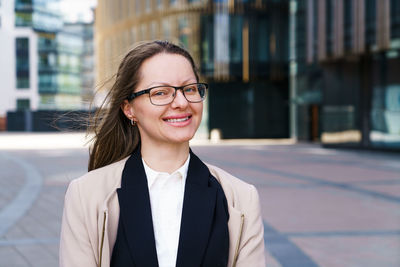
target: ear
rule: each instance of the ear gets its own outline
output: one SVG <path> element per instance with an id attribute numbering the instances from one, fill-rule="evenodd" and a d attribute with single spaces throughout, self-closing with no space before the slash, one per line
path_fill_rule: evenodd
<path id="1" fill-rule="evenodd" d="M 121 109 L 125 115 L 129 120 L 134 119 L 135 119 L 135 117 L 133 113 L 133 108 L 131 104 L 130 104 L 128 100 L 124 100 L 124 101 L 121 105 Z"/>

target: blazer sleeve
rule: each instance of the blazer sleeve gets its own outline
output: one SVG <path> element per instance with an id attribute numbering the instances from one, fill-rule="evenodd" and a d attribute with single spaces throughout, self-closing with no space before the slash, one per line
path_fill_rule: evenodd
<path id="1" fill-rule="evenodd" d="M 82 201 L 79 189 L 79 184 L 77 180 L 73 180 L 70 184 L 66 192 L 64 206 L 61 231 L 59 257 L 59 267 L 97 267 L 95 256 L 96 252 L 91 243 L 85 222 L 85 215 L 82 206 Z"/>
<path id="2" fill-rule="evenodd" d="M 239 253 L 235 267 L 265 267 L 266 265 L 265 261 L 264 240 L 264 231 L 261 214 L 259 197 L 256 189 L 252 184 L 250 192 L 251 197 L 249 202 L 247 206 L 249 208 L 244 211 L 244 220 L 242 236 L 240 244 Z"/>

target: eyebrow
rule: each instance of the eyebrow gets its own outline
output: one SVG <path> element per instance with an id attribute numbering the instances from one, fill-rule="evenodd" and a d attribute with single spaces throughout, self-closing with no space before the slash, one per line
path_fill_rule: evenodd
<path id="1" fill-rule="evenodd" d="M 172 86 L 172 85 L 167 83 L 161 82 L 153 82 L 149 84 L 144 88 L 148 88 L 156 86 Z M 194 78 L 190 78 L 182 82 L 182 85 L 189 84 L 191 80 L 192 81 L 197 82 L 197 79 L 196 78 L 192 79 Z"/>

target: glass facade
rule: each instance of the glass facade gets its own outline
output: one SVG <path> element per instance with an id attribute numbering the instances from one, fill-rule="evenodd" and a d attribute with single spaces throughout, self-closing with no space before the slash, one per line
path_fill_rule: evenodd
<path id="1" fill-rule="evenodd" d="M 47 7 L 44 7 L 40 9 L 36 9 L 34 13 L 32 15 L 33 28 L 38 31 L 51 32 L 53 32 L 61 30 L 63 25 L 60 16 L 60 14 L 54 12 L 50 12 L 45 8 Z"/>
<path id="2" fill-rule="evenodd" d="M 35 30 L 39 31 L 52 32 L 62 29 L 62 22 L 59 11 L 55 7 L 58 6 L 53 4 L 59 1 L 57 0 L 15 0 L 15 27 L 31 27 Z"/>
<path id="3" fill-rule="evenodd" d="M 370 117 L 371 123 L 370 134 L 369 134 L 371 145 L 375 147 L 381 147 L 396 148 L 400 149 L 400 79 L 395 71 L 400 67 L 400 56 L 398 53 L 396 58 L 389 52 L 387 53 L 373 56 L 372 65 L 375 73 L 372 77 L 372 99 Z"/>
<path id="4" fill-rule="evenodd" d="M 400 38 L 400 1 L 396 0 L 390 0 L 390 11 L 391 31 L 391 37 L 392 39 L 396 38 Z"/>
<path id="5" fill-rule="evenodd" d="M 117 17 L 108 0 L 99 0 L 96 12 L 96 27 L 98 35 L 97 76 L 100 84 L 111 77 L 117 69 L 117 61 L 135 42 L 154 39 L 166 39 L 182 45 L 190 51 L 199 67 L 201 80 L 210 84 L 209 96 L 207 100 L 208 110 L 204 116 L 207 127 L 203 124 L 200 129 L 219 129 L 225 138 L 249 138 L 288 137 L 288 98 L 289 78 L 288 55 L 288 20 L 289 0 L 235 1 L 215 1 L 193 0 L 183 1 L 171 0 L 151 2 L 151 13 L 147 13 L 147 1 L 136 1 L 136 9 L 126 18 Z M 117 0 L 112 4 L 115 9 L 124 5 L 124 1 Z M 126 33 L 132 37 L 126 39 Z M 162 9 L 156 7 L 162 4 Z"/>
<path id="6" fill-rule="evenodd" d="M 32 0 L 15 0 L 15 26 L 20 27 L 28 27 L 32 26 L 32 21 L 33 5 Z"/>
<path id="7" fill-rule="evenodd" d="M 56 33 L 38 33 L 38 52 L 39 60 L 38 64 L 39 84 L 39 94 L 50 93 L 56 93 L 58 88 L 57 83 L 57 52 Z"/>
<path id="8" fill-rule="evenodd" d="M 32 103 L 24 105 L 22 100 L 17 106 L 30 106 L 34 109 L 50 109 L 55 110 L 78 109 L 89 106 L 82 103 L 82 97 L 86 101 L 92 98 L 94 65 L 93 56 L 93 24 L 77 23 L 64 23 L 59 8 L 59 0 L 14 0 L 13 4 L 15 15 L 15 27 L 23 27 L 28 29 L 18 29 L 18 36 L 15 40 L 16 70 L 16 88 L 21 89 L 31 89 L 29 96 Z M 119 16 L 128 13 L 122 10 L 123 5 L 119 5 L 122 12 L 114 13 Z M 29 37 L 21 37 L 25 34 Z M 32 63 L 37 64 L 33 67 Z"/>
<path id="9" fill-rule="evenodd" d="M 354 36 L 352 18 L 353 20 L 353 1 L 344 1 L 344 45 L 345 51 L 351 51 L 352 47 L 352 36 Z"/>
<path id="10" fill-rule="evenodd" d="M 356 147 L 393 149 L 400 150 L 400 77 L 398 73 L 400 66 L 400 38 L 399 34 L 400 18 L 399 1 L 378 1 L 374 0 L 356 1 L 333 1 L 297 0 L 297 4 L 295 33 L 296 37 L 296 61 L 297 65 L 296 82 L 297 94 L 295 98 L 297 117 L 298 138 L 302 140 L 319 140 L 326 145 L 342 145 Z M 343 47 L 343 53 L 338 53 L 340 47 Z M 324 57 L 315 57 L 315 55 L 327 55 Z M 327 21 L 320 19 L 324 15 Z"/>
<path id="11" fill-rule="evenodd" d="M 82 79 L 84 70 L 82 64 L 85 58 L 84 53 L 85 45 L 86 28 L 85 24 L 76 23 L 78 24 L 65 24 L 63 30 L 56 33 L 57 34 L 40 33 L 39 44 L 40 55 L 39 70 L 39 90 L 41 94 L 40 107 L 43 109 L 55 108 L 60 109 L 72 109 L 81 108 L 82 104 L 81 96 L 83 84 Z"/>
<path id="12" fill-rule="evenodd" d="M 19 89 L 27 89 L 31 86 L 30 85 L 29 56 L 29 39 L 27 38 L 16 38 L 16 87 Z"/>
<path id="13" fill-rule="evenodd" d="M 30 100 L 28 99 L 18 99 L 17 98 L 16 103 L 17 110 L 29 110 L 30 108 Z"/>
<path id="14" fill-rule="evenodd" d="M 376 42 L 376 15 L 377 11 L 376 0 L 365 0 L 366 7 L 365 5 L 366 12 L 365 16 L 366 42 L 367 45 L 374 45 Z"/>

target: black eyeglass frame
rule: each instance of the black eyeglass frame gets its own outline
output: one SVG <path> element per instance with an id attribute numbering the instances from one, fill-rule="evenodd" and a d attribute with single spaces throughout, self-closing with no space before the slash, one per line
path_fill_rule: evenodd
<path id="1" fill-rule="evenodd" d="M 209 86 L 208 85 L 207 83 L 192 83 L 182 86 L 173 86 L 167 85 L 157 86 L 149 88 L 143 90 L 138 92 L 134 92 L 129 96 L 127 98 L 128 101 L 130 101 L 137 97 L 145 94 L 149 94 L 149 98 L 151 103 L 154 105 L 159 106 L 167 105 L 171 103 L 172 103 L 176 96 L 176 92 L 177 90 L 181 90 L 183 95 L 188 102 L 193 103 L 198 103 L 204 101 L 206 95 L 206 91 L 207 91 Z M 161 88 L 163 87 L 167 87 L 174 88 L 175 90 L 174 96 L 171 101 L 171 102 L 165 104 L 159 105 L 161 104 L 154 104 L 151 99 L 150 95 L 150 91 L 155 88 Z M 198 84 L 206 86 L 205 87 L 205 90 L 204 95 L 201 99 L 200 101 L 192 101 L 188 100 L 183 89 L 188 86 L 193 85 L 200 85 Z"/>

